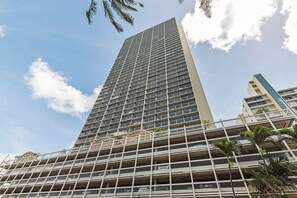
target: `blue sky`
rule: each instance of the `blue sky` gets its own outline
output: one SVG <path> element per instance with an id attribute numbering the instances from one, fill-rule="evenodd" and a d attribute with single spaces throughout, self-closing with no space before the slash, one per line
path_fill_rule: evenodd
<path id="1" fill-rule="evenodd" d="M 93 25 L 89 26 L 85 17 L 85 11 L 88 7 L 89 1 L 52 0 L 39 2 L 30 0 L 24 0 L 20 2 L 8 0 L 2 0 L 0 4 L 0 133 L 0 153 L 20 153 L 31 151 L 44 153 L 59 150 L 70 146 L 79 134 L 91 104 L 96 95 L 98 87 L 103 84 L 122 44 L 124 39 L 172 17 L 176 17 L 177 23 L 184 25 L 191 46 L 191 50 L 211 108 L 215 119 L 223 119 L 235 117 L 241 112 L 242 98 L 247 96 L 247 83 L 254 74 L 262 73 L 273 86 L 277 89 L 297 86 L 296 74 L 297 70 L 297 39 L 294 32 L 297 36 L 296 18 L 297 10 L 295 0 L 285 0 L 281 1 L 265 0 L 257 5 L 259 10 L 253 8 L 258 0 L 246 0 L 241 2 L 253 2 L 254 5 L 247 3 L 239 6 L 236 0 L 226 0 L 225 4 L 220 4 L 217 0 L 213 0 L 213 17 L 208 20 L 196 5 L 194 0 L 188 0 L 179 5 L 177 0 L 143 0 L 144 8 L 133 14 L 135 18 L 135 26 L 124 25 L 124 32 L 119 34 L 105 18 L 100 7 L 97 15 L 94 19 Z"/>

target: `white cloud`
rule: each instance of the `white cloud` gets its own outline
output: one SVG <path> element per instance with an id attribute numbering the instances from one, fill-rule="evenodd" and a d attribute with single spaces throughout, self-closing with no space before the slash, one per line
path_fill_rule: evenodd
<path id="1" fill-rule="evenodd" d="M 100 86 L 94 89 L 92 95 L 88 95 L 84 94 L 79 90 L 69 84 L 68 79 L 61 73 L 56 72 L 52 70 L 48 64 L 41 59 L 38 59 L 32 63 L 29 70 L 29 74 L 26 75 L 25 78 L 28 84 L 32 91 L 33 98 L 39 98 L 47 100 L 48 107 L 58 112 L 69 114 L 75 116 L 80 117 L 91 109 L 94 102 L 102 87 Z"/>
<path id="2" fill-rule="evenodd" d="M 16 156 L 20 154 L 12 153 L 1 153 L 0 151 L 0 165 L 3 161 L 3 160 L 7 161 L 8 160 L 14 159 L 15 155 Z"/>
<path id="3" fill-rule="evenodd" d="M 182 21 L 182 25 L 190 42 L 195 45 L 205 42 L 209 42 L 213 48 L 217 48 L 223 50 L 228 51 L 238 42 L 250 40 L 260 40 L 262 32 L 261 31 L 261 27 L 267 20 L 273 16 L 277 8 L 276 0 L 213 0 L 211 4 L 212 8 L 212 17 L 210 18 L 206 17 L 202 10 L 199 9 L 200 3 L 196 1 L 195 9 L 193 13 L 187 13 Z"/>
<path id="4" fill-rule="evenodd" d="M 0 26 L 0 37 L 4 37 L 5 36 L 4 27 L 2 26 Z"/>
<path id="5" fill-rule="evenodd" d="M 76 140 L 75 140 L 71 141 L 71 142 L 67 147 L 67 149 L 72 149 L 75 144 Z"/>
<path id="6" fill-rule="evenodd" d="M 286 14 L 288 14 L 288 17 L 285 26 L 282 28 L 284 29 L 287 36 L 284 41 L 283 45 L 283 49 L 284 48 L 296 54 L 297 54 L 297 1 L 295 0 L 283 0 L 283 3 L 281 13 L 285 15 Z"/>

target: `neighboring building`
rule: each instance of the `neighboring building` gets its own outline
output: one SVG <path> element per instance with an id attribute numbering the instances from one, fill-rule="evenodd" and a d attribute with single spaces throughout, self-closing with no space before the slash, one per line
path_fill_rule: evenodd
<path id="1" fill-rule="evenodd" d="M 261 74 L 256 74 L 258 75 L 254 75 L 252 81 L 250 81 L 248 85 L 248 89 L 249 97 L 243 99 L 243 105 L 242 116 L 248 116 L 255 115 L 246 121 L 248 122 L 252 122 L 263 119 L 266 115 L 278 117 L 279 116 L 283 116 L 287 114 L 293 114 L 297 115 L 297 87 L 285 89 L 284 90 L 276 91 L 267 81 Z"/>
<path id="2" fill-rule="evenodd" d="M 285 101 L 286 106 L 290 108 L 296 115 L 297 113 L 297 87 L 293 87 L 293 88 L 284 89 L 279 91 L 278 92 L 280 96 L 281 96 L 283 100 L 281 101 Z"/>
<path id="3" fill-rule="evenodd" d="M 223 138 L 234 139 L 239 138 L 239 132 L 253 129 L 259 122 L 245 122 L 251 118 L 247 116 L 240 116 L 241 124 L 235 125 L 239 119 L 232 119 L 214 123 L 193 61 L 182 28 L 177 26 L 175 20 L 172 19 L 131 37 L 126 39 L 104 86 L 75 144 L 72 149 L 46 154 L 40 154 L 28 152 L 11 160 L 5 160 L 0 166 L 0 197 L 16 197 L 21 198 L 30 197 L 61 197 L 65 198 L 76 197 L 98 198 L 107 197 L 130 198 L 136 197 L 149 198 L 174 197 L 178 198 L 207 197 L 231 197 L 232 193 L 226 157 L 212 146 L 213 141 Z M 248 143 L 242 140 L 241 144 L 247 149 L 245 153 L 234 156 L 234 163 L 232 172 L 236 197 L 251 197 L 252 189 L 248 187 L 247 182 L 248 178 L 244 171 L 258 166 L 259 152 Z M 277 129 L 291 126 L 295 117 L 283 113 L 283 117 L 269 117 L 261 121 L 261 125 Z M 287 156 L 291 160 L 297 158 L 291 149 L 297 144 L 289 143 L 287 148 L 282 150 L 268 144 L 265 150 L 273 152 L 273 156 Z M 288 196 L 293 192 L 287 191 Z"/>

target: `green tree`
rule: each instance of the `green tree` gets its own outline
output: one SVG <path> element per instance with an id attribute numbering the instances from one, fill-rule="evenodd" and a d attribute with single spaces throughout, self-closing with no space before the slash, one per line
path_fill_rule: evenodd
<path id="1" fill-rule="evenodd" d="M 210 120 L 202 120 L 201 122 L 205 131 L 206 130 L 210 127 Z"/>
<path id="2" fill-rule="evenodd" d="M 131 25 L 133 25 L 134 21 L 133 17 L 127 12 L 132 11 L 139 11 L 135 8 L 138 6 L 143 7 L 143 4 L 137 1 L 133 0 L 102 0 L 102 4 L 104 11 L 105 15 L 116 29 L 119 32 L 123 32 L 123 28 L 121 24 L 120 24 L 115 20 L 114 13 L 115 12 L 118 16 Z M 95 15 L 97 14 L 98 6 L 98 4 L 96 0 L 91 0 L 89 8 L 86 12 L 86 16 L 88 20 L 88 23 L 91 24 L 94 16 Z"/>
<path id="3" fill-rule="evenodd" d="M 143 7 L 143 4 L 135 0 L 101 0 L 104 11 L 105 17 L 107 17 L 118 32 L 123 32 L 123 28 L 121 24 L 116 21 L 115 18 L 114 12 L 121 18 L 125 21 L 131 25 L 133 25 L 134 21 L 133 17 L 128 13 L 131 11 L 138 11 L 137 7 Z M 91 0 L 89 8 L 86 12 L 86 16 L 89 24 L 91 24 L 93 20 L 93 18 L 97 13 L 98 9 L 98 5 L 97 0 Z M 211 16 L 211 0 L 196 0 L 200 2 L 200 9 L 204 12 L 206 16 L 210 18 Z M 185 0 L 178 0 L 179 2 L 180 3 L 181 3 Z"/>
<path id="4" fill-rule="evenodd" d="M 280 186 L 284 185 L 287 180 L 283 180 L 283 183 L 280 182 L 280 178 L 277 176 L 278 172 L 276 168 L 276 164 L 273 158 L 268 154 L 268 161 L 265 160 L 264 155 L 266 152 L 263 146 L 268 143 L 272 143 L 281 146 L 280 142 L 289 137 L 280 136 L 281 132 L 276 132 L 269 128 L 262 126 L 257 126 L 254 130 L 250 131 L 243 132 L 239 135 L 244 138 L 251 142 L 253 146 L 254 146 L 258 149 L 263 162 L 260 163 L 261 167 L 256 172 L 254 171 L 248 172 L 254 180 L 250 183 L 261 193 L 267 193 L 270 197 L 270 191 L 275 198 L 275 192 L 281 192 Z M 260 188 L 264 190 L 260 192 Z M 288 186 L 289 182 L 285 185 Z"/>
<path id="5" fill-rule="evenodd" d="M 268 143 L 272 143 L 276 144 L 276 143 L 278 140 L 274 138 L 272 138 L 279 134 L 271 129 L 263 126 L 256 126 L 254 130 L 250 131 L 247 131 L 240 133 L 240 136 L 245 139 L 249 141 L 255 147 L 256 147 L 259 152 L 261 158 L 263 162 L 263 166 L 265 167 L 263 170 L 267 176 L 266 180 L 271 179 L 268 174 L 267 171 L 266 162 L 264 156 L 264 155 L 266 152 L 263 146 Z M 258 176 L 260 175 L 255 175 L 255 177 Z M 274 194 L 274 191 L 271 192 Z M 269 193 L 268 194 L 270 197 Z"/>
<path id="6" fill-rule="evenodd" d="M 256 111 L 255 114 L 259 116 L 260 118 L 264 119 L 267 117 L 263 114 L 270 111 L 271 110 L 267 107 L 262 107 Z M 259 114 L 261 115 L 258 115 Z"/>
<path id="7" fill-rule="evenodd" d="M 232 163 L 230 157 L 233 156 L 233 153 L 239 153 L 240 151 L 240 150 L 236 142 L 232 141 L 230 141 L 226 138 L 222 138 L 222 139 L 213 142 L 213 145 L 217 148 L 227 157 L 228 165 L 229 176 L 230 178 L 233 195 L 233 197 L 237 197 L 235 195 L 234 185 L 233 184 L 232 171 L 231 166 L 232 168 Z"/>
<path id="8" fill-rule="evenodd" d="M 293 181 L 289 179 L 289 176 L 296 176 L 297 174 L 297 166 L 289 161 L 290 160 L 286 157 L 273 158 L 271 155 L 268 155 L 268 164 L 267 166 L 269 175 L 271 175 L 275 177 L 276 178 L 276 182 L 274 186 L 276 186 L 276 188 L 275 190 L 279 192 L 282 192 L 282 195 L 286 195 L 285 192 L 284 187 L 293 188 L 291 189 L 296 190 L 296 187 L 294 182 L 291 182 Z"/>
<path id="9" fill-rule="evenodd" d="M 293 127 L 293 129 L 287 128 L 282 129 L 278 131 L 279 133 L 278 139 L 279 138 L 281 140 L 289 139 L 290 140 L 295 141 L 296 144 L 297 142 L 297 125 L 296 123 Z M 287 142 L 283 141 L 282 142 L 282 144 L 288 149 L 290 149 L 290 147 Z M 296 158 L 294 153 L 290 150 L 291 155 Z"/>
<path id="10" fill-rule="evenodd" d="M 278 135 L 279 135 L 279 133 L 274 131 L 271 129 L 267 127 L 263 126 L 256 126 L 254 130 L 250 131 L 247 131 L 240 133 L 240 136 L 245 139 L 249 141 L 255 147 L 256 147 L 260 154 L 261 159 L 262 159 L 264 164 L 266 164 L 265 160 L 264 155 L 266 152 L 264 148 L 263 147 L 265 144 L 270 143 L 276 144 L 280 141 L 279 138 L 273 138 Z"/>
<path id="11" fill-rule="evenodd" d="M 265 165 L 262 163 L 260 163 L 260 167 L 256 170 L 246 170 L 245 172 L 249 174 L 252 180 L 247 182 L 249 183 L 248 184 L 256 189 L 256 193 L 253 194 L 257 197 L 261 197 L 261 195 L 268 195 L 270 198 L 271 196 L 270 194 L 272 190 L 273 189 L 272 184 L 276 183 L 275 181 L 275 177 L 274 177 L 271 175 L 267 174 L 267 170 L 266 165 Z"/>
<path id="12" fill-rule="evenodd" d="M 256 111 L 255 114 L 260 114 L 265 112 L 269 112 L 271 110 L 267 107 L 262 107 Z"/>
<path id="13" fill-rule="evenodd" d="M 275 196 L 274 192 L 275 192 L 282 197 L 287 197 L 285 191 L 285 187 L 290 188 L 296 190 L 295 183 L 289 179 L 289 176 L 297 176 L 297 166 L 289 161 L 286 157 L 273 158 L 269 153 L 268 155 L 268 159 L 266 164 L 260 162 L 260 166 L 257 170 L 253 170 L 245 171 L 251 176 L 252 180 L 248 183 L 252 186 L 257 190 L 257 195 L 261 195 L 268 194 L 270 197 L 270 193 L 273 193 L 274 198 Z"/>
<path id="14" fill-rule="evenodd" d="M 290 139 L 296 142 L 297 142 L 297 125 L 296 123 L 293 127 L 293 130 L 288 128 L 281 129 L 279 132 L 281 135 L 286 135 L 287 139 Z"/>

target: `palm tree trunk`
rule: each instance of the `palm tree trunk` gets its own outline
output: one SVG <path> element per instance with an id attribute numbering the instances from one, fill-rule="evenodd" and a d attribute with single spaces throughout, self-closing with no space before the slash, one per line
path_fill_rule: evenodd
<path id="1" fill-rule="evenodd" d="M 235 193 L 233 182 L 232 174 L 231 169 L 231 163 L 228 155 L 227 157 L 228 163 L 229 175 L 231 183 L 232 190 L 233 194 L 233 197 L 236 198 Z"/>
<path id="2" fill-rule="evenodd" d="M 263 162 L 263 164 L 265 167 L 266 168 L 267 168 L 267 164 L 265 158 L 264 159 L 264 154 L 263 149 L 259 147 L 259 150 L 260 156 Z"/>
<path id="3" fill-rule="evenodd" d="M 263 162 L 263 166 L 264 164 L 266 174 L 268 175 L 267 166 L 266 159 L 265 161 L 263 149 L 260 147 L 258 146 L 260 145 L 256 145 L 256 146 L 259 151 L 260 156 Z M 271 186 L 272 193 L 272 197 L 275 198 L 275 195 L 274 190 Z M 270 198 L 271 196 L 269 192 L 268 191 L 267 193 Z"/>

